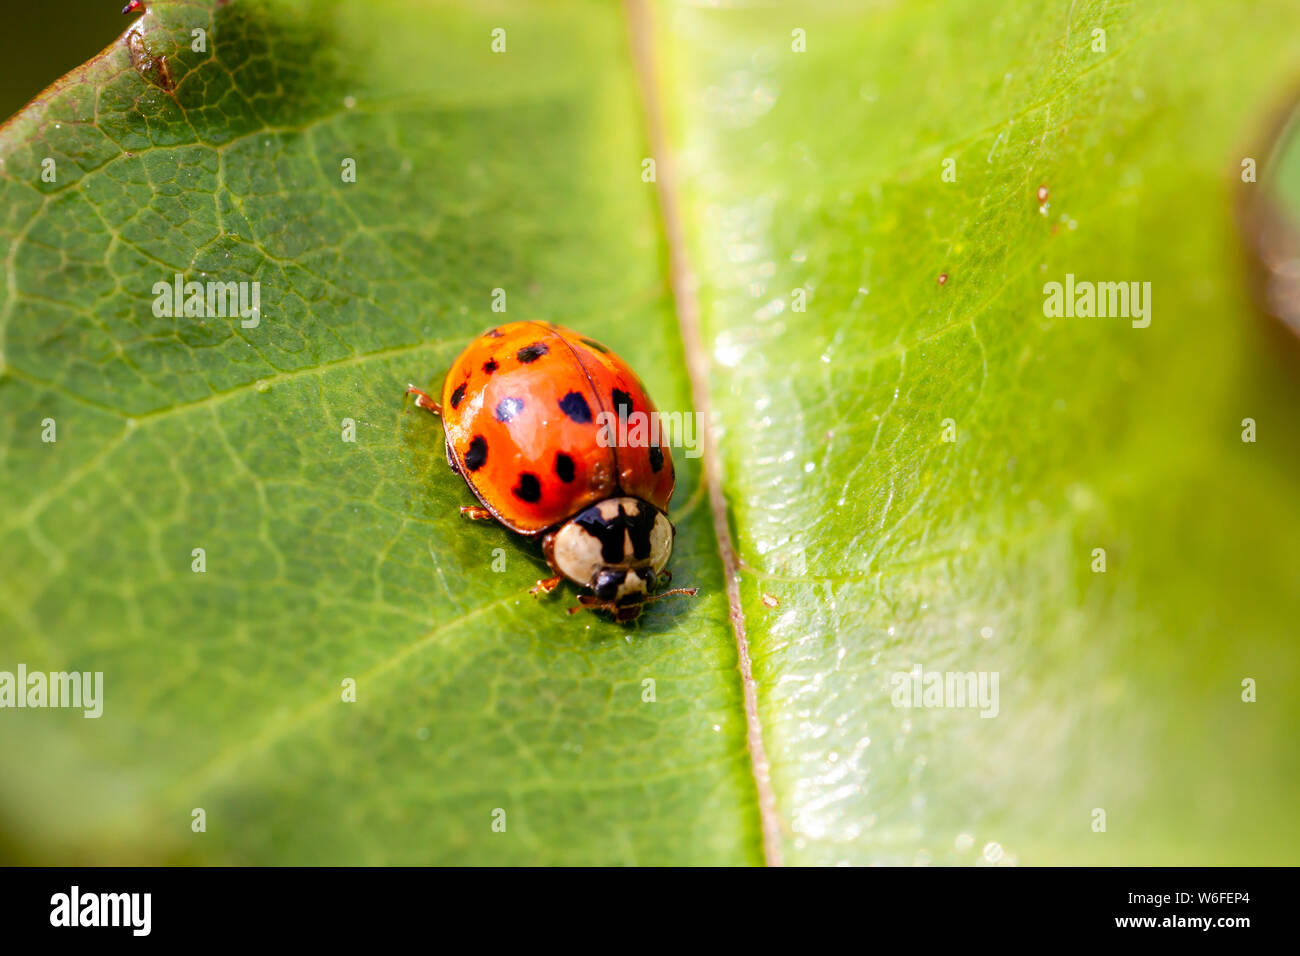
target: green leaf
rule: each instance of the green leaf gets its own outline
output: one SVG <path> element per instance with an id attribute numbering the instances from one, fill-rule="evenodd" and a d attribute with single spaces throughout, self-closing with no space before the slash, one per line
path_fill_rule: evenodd
<path id="1" fill-rule="evenodd" d="M 1231 210 L 1254 187 L 1240 180 L 1243 155 L 1265 162 L 1267 143 L 1255 142 L 1300 53 L 1294 5 L 1260 4 L 1245 26 L 1233 9 L 1212 3 L 1012 5 L 970 2 L 851 9 L 675 10 L 660 25 L 675 39 L 670 63 L 692 238 L 725 438 L 727 492 L 739 543 L 761 716 L 790 862 L 1291 863 L 1300 849 L 1293 795 L 1300 784 L 1296 542 L 1300 537 L 1300 407 L 1293 348 L 1260 320 L 1249 298 Z M 1044 283 L 1078 280 L 1151 282 L 1150 327 L 1121 318 L 1046 318 Z M 894 707 L 895 673 L 998 673 L 999 712 Z M 1258 681 L 1258 702 L 1243 703 L 1243 679 Z M 793 312 L 793 289 L 808 289 L 807 312 Z M 807 53 L 792 53 L 792 29 L 805 30 Z M 1244 418 L 1257 422 L 1258 442 L 1242 442 Z M 1094 548 L 1106 549 L 1105 573 L 1093 572 Z M 1106 832 L 1093 832 L 1094 809 L 1105 810 Z"/>
<path id="2" fill-rule="evenodd" d="M 289 2 L 159 3 L 128 34 L 0 129 L 0 669 L 103 671 L 104 716 L 50 709 L 0 712 L 0 854 L 19 861 L 244 863 L 1285 862 L 1295 860 L 1300 596 L 1295 585 L 1300 404 L 1293 364 L 1251 305 L 1231 218 L 1241 157 L 1268 153 L 1250 140 L 1300 52 L 1295 9 L 1276 1 L 1240 20 L 1212 2 L 1013 10 L 984 0 L 940 4 L 738 8 L 572 2 L 538 5 Z M 443 462 L 440 424 L 401 399 L 407 381 L 432 386 L 469 338 L 491 324 L 525 316 L 566 323 L 604 340 L 632 362 L 663 409 L 711 408 L 721 484 L 709 490 L 701 460 L 677 453 L 675 582 L 701 586 L 701 597 L 656 603 L 633 629 L 566 613 L 572 588 L 535 603 L 526 590 L 545 570 L 535 548 L 497 527 L 462 521 L 471 494 Z M 174 277 L 260 282 L 262 321 L 156 316 L 154 286 Z M 1044 316 L 1044 284 L 1078 280 L 1151 282 L 1152 322 Z M 894 707 L 895 674 L 996 671 L 999 711 Z M 653 122 L 662 112 L 677 153 L 676 175 Z M 754 659 L 749 710 L 738 645 Z M 655 155 L 660 181 L 642 182 L 642 158 Z M 507 290 L 508 315 L 491 312 L 493 289 Z"/>
<path id="3" fill-rule="evenodd" d="M 5 244 L 10 270 L 4 313 L 2 669 L 103 671 L 104 717 L 91 721 L 69 711 L 5 711 L 0 751 L 5 828 L 15 853 L 32 859 L 235 862 L 740 863 L 759 859 L 755 802 L 720 566 L 696 460 L 678 456 L 676 581 L 702 587 L 702 598 L 656 603 L 631 631 L 589 614 L 570 618 L 571 588 L 538 603 L 526 591 L 546 571 L 537 549 L 495 526 L 466 523 L 456 509 L 474 499 L 444 461 L 440 423 L 402 400 L 406 382 L 435 383 L 472 336 L 514 316 L 574 324 L 630 357 L 662 408 L 690 408 L 652 186 L 641 182 L 642 132 L 620 10 L 592 5 L 509 13 L 507 55 L 489 50 L 495 14 L 410 4 L 155 4 L 140 24 L 149 52 L 166 58 L 173 91 L 133 69 L 130 43 L 118 43 L 0 133 Z M 153 285 L 175 275 L 260 281 L 262 321 L 155 318 Z M 41 158 L 57 158 L 57 183 L 40 182 Z M 190 52 L 192 28 L 207 29 L 207 53 Z M 492 289 L 507 289 L 507 315 L 491 312 Z M 40 442 L 44 418 L 57 421 L 57 444 Z M 206 833 L 191 832 L 192 809 L 206 810 Z M 343 679 L 357 681 L 357 703 L 342 702 Z M 192 549 L 205 549 L 206 573 L 192 572 Z M 356 160 L 356 183 L 341 181 L 343 159 Z M 342 441 L 344 418 L 356 421 L 356 443 Z M 492 830 L 497 808 L 506 810 L 506 833 Z"/>

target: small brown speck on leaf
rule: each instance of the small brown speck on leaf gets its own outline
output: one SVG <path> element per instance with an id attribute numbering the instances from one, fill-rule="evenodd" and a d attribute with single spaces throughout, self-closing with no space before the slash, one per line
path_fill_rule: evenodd
<path id="1" fill-rule="evenodd" d="M 942 273 L 938 275 L 937 281 L 938 285 L 942 286 L 946 284 L 948 280 L 948 273 Z"/>
<path id="2" fill-rule="evenodd" d="M 1040 204 L 1045 203 L 1049 197 L 1050 193 L 1048 187 L 1045 185 L 1040 185 L 1037 190 L 1037 199 Z"/>
<path id="3" fill-rule="evenodd" d="M 780 604 L 780 600 L 775 596 L 768 593 L 764 592 L 761 599 L 763 604 L 767 607 L 772 608 L 777 608 Z"/>

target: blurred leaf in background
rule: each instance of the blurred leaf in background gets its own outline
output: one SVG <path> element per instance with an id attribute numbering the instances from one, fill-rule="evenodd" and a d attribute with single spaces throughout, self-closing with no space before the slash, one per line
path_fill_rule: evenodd
<path id="1" fill-rule="evenodd" d="M 55 0 L 47 2 L 9 4 L 5 9 L 4 30 L 0 31 L 0 63 L 4 64 L 0 77 L 0 117 L 7 117 L 16 112 L 62 75 L 72 71 L 100 52 L 109 40 L 124 29 L 131 22 L 121 15 L 122 4 L 107 0 Z"/>
<path id="2" fill-rule="evenodd" d="M 1296 861 L 1300 650 L 1296 650 L 1300 403 L 1293 358 L 1265 330 L 1249 298 L 1232 221 L 1242 157 L 1300 61 L 1300 10 L 1282 1 L 1254 6 L 1248 23 L 1221 3 L 904 3 L 630 8 L 657 70 L 639 92 L 626 11 L 616 4 L 154 3 L 139 29 L 0 130 L 0 231 L 8 276 L 0 303 L 0 666 L 105 672 L 105 716 L 27 710 L 0 714 L 0 848 L 17 861 L 392 863 L 1283 863 Z M 770 776 L 755 772 L 721 561 L 698 461 L 679 456 L 675 581 L 704 587 L 700 600 L 660 604 L 632 631 L 525 595 L 542 562 L 516 538 L 457 516 L 470 495 L 441 460 L 440 427 L 399 401 L 405 382 L 433 383 L 471 336 L 493 322 L 492 289 L 508 289 L 508 317 L 559 320 L 605 340 L 636 366 L 662 408 L 692 407 L 663 204 L 680 211 L 698 292 L 728 509 Z M 261 282 L 262 325 L 155 316 L 152 289 L 175 274 Z M 1066 278 L 1152 283 L 1152 322 L 1045 316 L 1043 287 Z M 898 675 L 922 672 L 998 675 L 998 712 L 897 707 Z M 681 180 L 643 182 L 650 114 L 666 113 Z M 44 418 L 58 421 L 58 443 L 39 441 Z"/>

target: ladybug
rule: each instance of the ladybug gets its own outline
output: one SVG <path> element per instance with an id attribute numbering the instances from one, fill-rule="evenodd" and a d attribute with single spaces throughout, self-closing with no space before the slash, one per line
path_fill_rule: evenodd
<path id="1" fill-rule="evenodd" d="M 548 594 L 566 578 L 594 593 L 579 595 L 580 606 L 609 613 L 620 623 L 638 618 L 644 604 L 670 594 L 696 594 L 696 587 L 651 593 L 672 578 L 667 568 L 676 531 L 666 512 L 676 481 L 670 449 L 650 443 L 618 447 L 611 425 L 635 412 L 650 417 L 657 413 L 640 380 L 623 360 L 597 341 L 551 323 L 524 321 L 491 328 L 471 342 L 450 367 L 443 386 L 441 404 L 414 385 L 407 387 L 417 406 L 443 418 L 448 464 L 465 479 L 482 506 L 460 508 L 470 520 L 495 520 L 517 534 L 541 540 L 542 553 L 555 576 L 537 581 L 533 596 Z"/>

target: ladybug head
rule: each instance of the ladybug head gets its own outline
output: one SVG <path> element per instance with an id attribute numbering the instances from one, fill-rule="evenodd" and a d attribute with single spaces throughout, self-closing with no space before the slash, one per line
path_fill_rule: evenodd
<path id="1" fill-rule="evenodd" d="M 606 610 L 622 623 L 638 617 L 649 595 L 666 575 L 664 570 L 671 555 L 675 529 L 665 514 L 654 506 L 638 498 L 620 497 L 604 500 L 586 509 L 560 527 L 550 545 L 548 556 L 558 571 L 579 585 L 591 588 L 594 593 L 580 598 L 584 606 Z"/>

